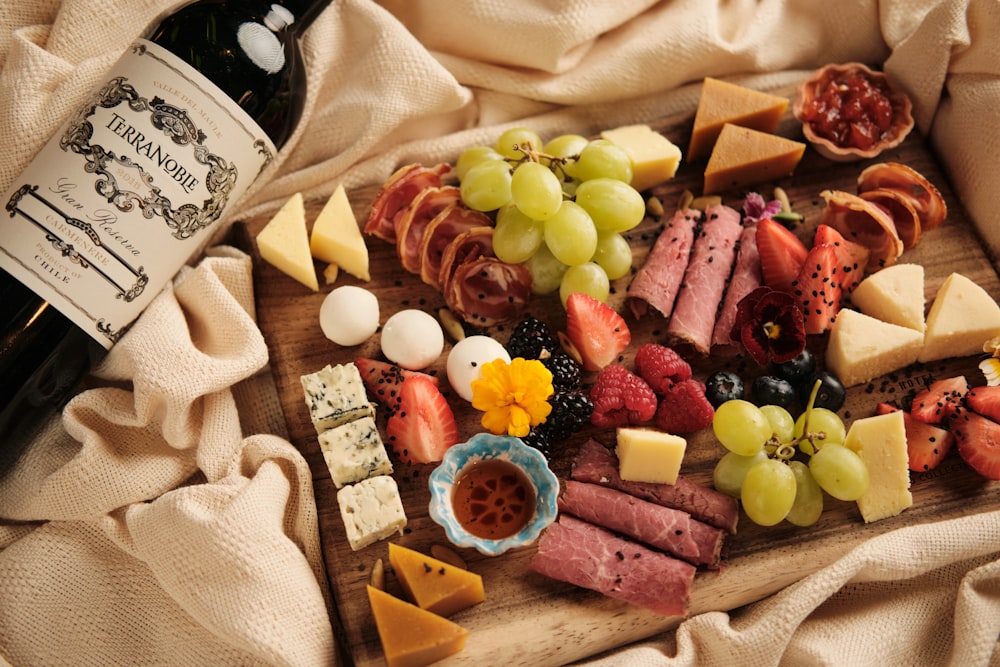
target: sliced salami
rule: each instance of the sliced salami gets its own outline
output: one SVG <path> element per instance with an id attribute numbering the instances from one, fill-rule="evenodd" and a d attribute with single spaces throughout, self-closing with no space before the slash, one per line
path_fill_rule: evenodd
<path id="1" fill-rule="evenodd" d="M 642 266 L 637 272 L 628 288 L 626 300 L 633 315 L 638 318 L 648 313 L 650 306 L 665 317 L 670 318 L 688 264 L 694 240 L 696 227 L 702 213 L 694 209 L 678 210 L 667 223 L 655 242 Z"/>

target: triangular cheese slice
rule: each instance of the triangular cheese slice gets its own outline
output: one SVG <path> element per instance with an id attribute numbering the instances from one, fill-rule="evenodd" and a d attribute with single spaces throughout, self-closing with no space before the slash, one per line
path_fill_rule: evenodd
<path id="1" fill-rule="evenodd" d="M 444 618 L 369 585 L 367 591 L 387 665 L 391 667 L 413 667 L 427 665 L 459 652 L 464 648 L 468 630 Z"/>
<path id="2" fill-rule="evenodd" d="M 923 333 L 909 328 L 885 322 L 853 310 L 845 308 L 840 310 L 830 332 L 826 353 L 826 365 L 840 380 L 845 387 L 861 384 L 914 363 L 923 347 Z"/>
<path id="3" fill-rule="evenodd" d="M 727 123 L 723 126 L 704 173 L 704 194 L 718 193 L 784 177 L 792 173 L 804 154 L 805 144 L 771 134 Z"/>
<path id="4" fill-rule="evenodd" d="M 853 304 L 863 313 L 881 320 L 923 332 L 925 328 L 924 268 L 921 264 L 903 263 L 886 267 L 867 277 L 855 288 L 850 297 Z"/>
<path id="5" fill-rule="evenodd" d="M 773 134 L 790 101 L 786 98 L 765 93 L 709 77 L 705 77 L 694 121 L 692 134 L 687 156 L 688 161 L 709 155 L 724 125 L 729 123 Z"/>
<path id="6" fill-rule="evenodd" d="M 481 576 L 477 574 L 394 543 L 389 543 L 389 560 L 396 575 L 407 594 L 419 607 L 443 616 L 449 616 L 461 610 L 486 600 Z"/>
<path id="7" fill-rule="evenodd" d="M 256 239 L 259 251 L 263 259 L 291 277 L 315 291 L 318 291 L 318 282 L 312 256 L 310 251 L 305 219 L 304 203 L 301 193 L 295 193 L 281 208 L 258 235 Z"/>
<path id="8" fill-rule="evenodd" d="M 319 214 L 314 224 L 310 239 L 310 251 L 315 258 L 337 265 L 352 275 L 364 281 L 370 281 L 368 250 L 342 183 L 335 190 Z"/>
<path id="9" fill-rule="evenodd" d="M 1000 334 L 1000 306 L 983 288 L 960 273 L 951 273 L 939 289 L 927 316 L 924 348 L 919 357 L 920 362 L 978 354 L 983 351 L 983 343 Z"/>
<path id="10" fill-rule="evenodd" d="M 674 177 L 682 157 L 680 149 L 662 134 L 643 124 L 635 124 L 602 131 L 601 137 L 622 148 L 631 159 L 633 171 L 631 182 L 632 187 L 641 192 Z"/>

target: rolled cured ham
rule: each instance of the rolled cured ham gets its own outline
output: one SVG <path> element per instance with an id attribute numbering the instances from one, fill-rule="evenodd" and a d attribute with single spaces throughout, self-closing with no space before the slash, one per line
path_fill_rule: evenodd
<path id="1" fill-rule="evenodd" d="M 477 257 L 458 264 L 443 287 L 443 296 L 448 307 L 465 321 L 476 326 L 491 326 L 499 322 L 513 320 L 522 314 L 531 296 L 532 277 L 528 269 L 522 264 L 510 264 L 493 257 Z"/>
<path id="2" fill-rule="evenodd" d="M 445 251 L 451 242 L 464 232 L 477 228 L 490 228 L 492 223 L 487 214 L 467 208 L 460 202 L 455 202 L 444 209 L 429 223 L 424 231 L 420 251 L 420 276 L 424 282 L 439 290 L 442 286 L 440 277 Z"/>
<path id="3" fill-rule="evenodd" d="M 638 318 L 648 313 L 650 306 L 667 318 L 671 316 L 690 256 L 695 237 L 695 230 L 701 215 L 700 211 L 694 209 L 678 210 L 667 223 L 655 242 L 645 260 L 628 287 L 626 300 L 634 316 Z"/>
<path id="4" fill-rule="evenodd" d="M 442 163 L 430 168 L 416 163 L 402 166 L 393 173 L 376 195 L 363 231 L 391 243 L 396 241 L 394 217 L 424 189 L 430 187 L 442 187 L 442 177 L 451 172 L 450 164 Z"/>
<path id="5" fill-rule="evenodd" d="M 763 284 L 760 261 L 760 256 L 756 241 L 756 224 L 744 227 L 740 238 L 736 261 L 714 329 L 712 337 L 712 346 L 734 351 L 738 350 L 738 343 L 731 340 L 731 331 L 736 319 L 737 305 L 745 296 Z"/>
<path id="6" fill-rule="evenodd" d="M 420 191 L 414 199 L 401 210 L 394 220 L 397 255 L 403 268 L 412 273 L 419 274 L 421 270 L 421 253 L 423 237 L 429 224 L 443 211 L 460 200 L 460 191 L 458 187 L 446 185 L 439 187 L 428 187 Z"/>
<path id="7" fill-rule="evenodd" d="M 531 569 L 547 577 L 599 592 L 610 597 L 669 616 L 683 616 L 686 612 L 696 568 L 692 565 L 618 536 L 605 529 L 567 515 L 562 515 L 557 522 L 549 526 L 540 538 L 537 551 L 530 564 Z"/>

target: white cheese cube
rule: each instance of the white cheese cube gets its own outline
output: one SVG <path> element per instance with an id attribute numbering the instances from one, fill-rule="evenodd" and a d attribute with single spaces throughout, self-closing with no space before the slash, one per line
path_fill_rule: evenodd
<path id="1" fill-rule="evenodd" d="M 319 435 L 319 443 L 333 482 L 338 489 L 350 484 L 361 481 L 376 475 L 387 475 L 392 474 L 393 468 L 373 418 L 366 416 L 325 431 Z"/>
<path id="2" fill-rule="evenodd" d="M 333 366 L 327 366 L 318 372 L 300 377 L 310 417 L 318 434 L 336 426 L 364 417 L 375 417 L 374 407 L 368 400 L 366 390 L 356 366 L 352 363 Z"/>
<path id="3" fill-rule="evenodd" d="M 337 499 L 348 540 L 352 550 L 356 551 L 377 541 L 403 531 L 407 522 L 396 482 L 393 477 L 386 475 L 379 475 L 342 488 L 337 492 Z"/>
<path id="4" fill-rule="evenodd" d="M 904 416 L 901 410 L 860 419 L 853 422 L 846 436 L 845 445 L 859 455 L 867 467 L 870 481 L 868 491 L 856 501 L 865 523 L 895 516 L 912 505 Z"/>
<path id="5" fill-rule="evenodd" d="M 686 440 L 679 436 L 647 428 L 619 428 L 616 433 L 617 441 L 617 453 L 619 460 L 619 474 L 622 479 L 627 481 L 675 484 L 686 449 Z"/>

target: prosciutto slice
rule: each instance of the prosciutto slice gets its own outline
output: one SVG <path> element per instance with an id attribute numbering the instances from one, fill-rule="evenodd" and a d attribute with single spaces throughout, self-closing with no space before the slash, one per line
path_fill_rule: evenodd
<path id="1" fill-rule="evenodd" d="M 674 485 L 624 481 L 619 475 L 617 458 L 613 452 L 595 440 L 591 439 L 583 444 L 571 472 L 571 478 L 578 481 L 599 484 L 663 506 L 685 511 L 695 518 L 710 525 L 735 534 L 738 517 L 738 507 L 735 499 L 713 489 L 699 485 L 681 476 Z"/>
<path id="2" fill-rule="evenodd" d="M 682 559 L 696 566 L 701 565 L 717 568 L 721 560 L 724 532 L 694 519 L 686 512 L 662 506 L 601 485 L 569 480 L 559 501 L 560 510 L 633 539 Z"/>
<path id="3" fill-rule="evenodd" d="M 462 233 L 480 227 L 490 227 L 491 219 L 484 213 L 468 208 L 460 202 L 454 202 L 439 213 L 429 223 L 423 233 L 420 251 L 420 276 L 425 283 L 437 289 L 441 288 L 440 274 L 446 248 Z"/>
<path id="4" fill-rule="evenodd" d="M 412 273 L 419 274 L 421 269 L 421 253 L 423 237 L 430 222 L 443 211 L 460 200 L 460 190 L 457 186 L 426 187 L 418 193 L 416 197 L 399 212 L 394 220 L 397 255 L 403 268 Z"/>
<path id="5" fill-rule="evenodd" d="M 760 256 L 756 241 L 756 224 L 744 228 L 739 242 L 736 261 L 714 329 L 712 337 L 712 346 L 732 350 L 738 349 L 738 344 L 731 340 L 731 333 L 736 317 L 737 305 L 745 296 L 763 284 L 760 261 Z"/>
<path id="6" fill-rule="evenodd" d="M 491 326 L 497 323 L 514 319 L 523 312 L 531 295 L 532 278 L 528 269 L 522 264 L 509 264 L 495 257 L 477 257 L 458 264 L 443 288 L 443 296 L 448 307 L 465 321 L 476 326 Z"/>
<path id="7" fill-rule="evenodd" d="M 460 233 L 446 245 L 442 252 L 442 257 L 438 277 L 438 281 L 442 288 L 448 284 L 457 267 L 466 262 L 481 257 L 493 257 L 494 253 L 492 243 L 493 227 L 489 225 L 482 225 L 473 227 Z"/>
<path id="8" fill-rule="evenodd" d="M 688 343 L 700 354 L 707 355 L 710 350 L 712 337 L 725 289 L 734 265 L 737 245 L 743 231 L 740 212 L 723 204 L 706 209 L 705 218 L 693 248 L 667 330 L 667 336 L 675 342 Z"/>
<path id="9" fill-rule="evenodd" d="M 695 236 L 695 230 L 701 215 L 700 211 L 694 209 L 678 210 L 663 229 L 650 251 L 643 265 L 637 272 L 627 290 L 627 302 L 631 311 L 637 319 L 646 314 L 651 307 L 667 318 L 671 316 L 690 256 Z"/>
<path id="10" fill-rule="evenodd" d="M 537 551 L 530 564 L 531 569 L 547 577 L 599 592 L 610 597 L 669 616 L 683 616 L 686 612 L 696 568 L 692 565 L 618 536 L 605 529 L 567 515 L 562 515 L 557 522 L 547 528 L 540 538 Z"/>
<path id="11" fill-rule="evenodd" d="M 430 187 L 439 187 L 443 184 L 442 177 L 451 171 L 450 165 L 444 163 L 431 167 L 426 167 L 420 164 L 405 165 L 396 170 L 381 188 L 374 199 L 369 215 L 363 230 L 367 234 L 373 235 L 391 243 L 396 242 L 394 219 L 398 213 L 424 189 Z"/>

